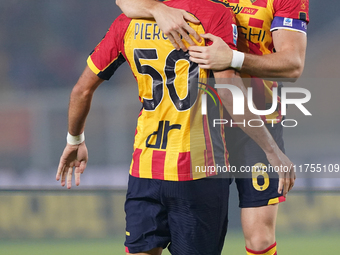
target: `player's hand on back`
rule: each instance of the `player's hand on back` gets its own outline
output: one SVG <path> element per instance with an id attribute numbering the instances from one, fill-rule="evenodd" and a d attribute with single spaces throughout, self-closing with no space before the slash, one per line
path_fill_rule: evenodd
<path id="1" fill-rule="evenodd" d="M 295 182 L 296 176 L 294 169 L 294 165 L 286 155 L 278 148 L 277 151 L 272 152 L 274 153 L 267 154 L 267 158 L 269 162 L 279 174 L 279 183 L 278 192 L 281 194 L 282 191 L 283 196 L 286 196 L 289 191 L 293 188 Z"/>
<path id="2" fill-rule="evenodd" d="M 209 69 L 219 71 L 227 69 L 230 65 L 233 57 L 233 52 L 230 48 L 221 38 L 208 33 L 208 34 L 201 35 L 204 39 L 212 41 L 212 45 L 208 46 L 190 46 L 189 48 L 190 60 L 198 64 L 200 68 L 205 69 Z"/>
<path id="3" fill-rule="evenodd" d="M 56 177 L 57 181 L 61 180 L 61 186 L 65 186 L 67 180 L 67 188 L 70 189 L 72 185 L 72 180 L 73 168 L 75 175 L 75 183 L 77 187 L 80 183 L 80 176 L 84 171 L 86 167 L 88 159 L 88 150 L 84 142 L 78 145 L 73 145 L 67 144 L 60 159 Z"/>
<path id="4" fill-rule="evenodd" d="M 195 43 L 188 34 L 192 35 L 198 42 L 202 41 L 200 37 L 194 29 L 189 26 L 188 21 L 197 24 L 201 22 L 195 18 L 185 11 L 180 9 L 169 7 L 161 3 L 158 8 L 153 11 L 153 15 L 159 27 L 168 38 L 173 45 L 177 50 L 182 49 L 183 51 L 187 51 L 187 49 L 180 37 L 180 36 L 191 45 L 195 45 Z"/>

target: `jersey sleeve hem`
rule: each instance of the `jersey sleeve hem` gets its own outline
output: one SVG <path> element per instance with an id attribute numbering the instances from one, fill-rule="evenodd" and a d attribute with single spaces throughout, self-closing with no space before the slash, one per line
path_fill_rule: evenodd
<path id="1" fill-rule="evenodd" d="M 281 29 L 282 29 L 301 32 L 306 34 L 307 32 L 307 24 L 306 22 L 302 20 L 289 18 L 283 17 L 274 17 L 271 27 L 270 31 Z"/>
<path id="2" fill-rule="evenodd" d="M 283 30 L 287 30 L 296 32 L 300 32 L 304 34 L 308 34 L 304 31 L 303 31 L 296 29 L 284 27 L 276 27 L 269 30 L 272 32 L 273 32 L 273 31 L 282 29 Z"/>
<path id="3" fill-rule="evenodd" d="M 100 73 L 100 70 L 96 67 L 91 58 L 91 56 L 89 56 L 87 60 L 87 63 L 90 69 L 97 75 Z"/>

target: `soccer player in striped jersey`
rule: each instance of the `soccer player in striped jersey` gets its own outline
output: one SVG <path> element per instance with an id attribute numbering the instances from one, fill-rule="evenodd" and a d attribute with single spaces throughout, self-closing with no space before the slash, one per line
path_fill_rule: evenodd
<path id="1" fill-rule="evenodd" d="M 216 36 L 210 35 L 202 35 L 203 38 L 213 41 L 212 46 L 206 47 L 190 46 L 191 60 L 198 63 L 200 67 L 215 70 L 224 70 L 231 67 L 240 70 L 243 77 L 284 78 L 297 79 L 303 71 L 306 47 L 306 30 L 309 19 L 308 14 L 309 1 L 305 0 L 226 0 L 225 2 L 232 8 L 236 16 L 239 35 L 238 40 L 238 53 L 232 50 Z M 284 201 L 287 190 L 291 188 L 294 181 L 282 178 L 278 181 L 276 176 L 265 176 L 264 183 L 258 185 L 250 175 L 249 178 L 236 178 L 240 201 L 242 225 L 248 254 L 276 254 L 275 227 L 278 203 Z M 133 17 L 147 16 L 154 17 L 162 29 L 177 49 L 187 49 L 180 37 L 179 34 L 192 45 L 195 44 L 187 34 L 191 34 L 198 40 L 199 36 L 186 24 L 186 20 L 192 20 L 183 10 L 176 10 L 165 6 L 161 3 L 150 0 L 116 0 L 116 2 L 127 15 Z M 225 128 L 231 165 L 239 166 L 267 165 L 267 162 L 261 149 L 238 128 Z M 258 79 L 252 79 L 247 86 L 253 86 L 254 102 L 257 108 L 261 110 L 267 109 L 272 101 L 273 89 L 279 86 L 278 82 L 265 81 Z M 275 124 L 268 128 L 283 151 L 282 128 L 280 124 Z M 269 123 L 280 123 L 282 117 L 279 104 L 278 109 L 269 116 L 261 116 L 262 120 Z"/>
<path id="2" fill-rule="evenodd" d="M 168 247 L 172 254 L 220 254 L 222 249 L 227 226 L 228 197 L 230 180 L 226 178 L 211 178 L 210 173 L 194 171 L 194 160 L 203 159 L 202 165 L 206 165 L 207 161 L 224 166 L 228 166 L 227 154 L 223 133 L 223 127 L 211 128 L 211 115 L 202 115 L 200 110 L 202 102 L 201 96 L 207 88 L 206 85 L 198 84 L 197 79 L 208 77 L 209 71 L 199 68 L 197 64 L 189 60 L 189 53 L 182 51 L 177 51 L 152 19 L 130 19 L 121 14 L 113 23 L 106 35 L 89 56 L 87 66 L 71 93 L 69 108 L 69 124 L 67 142 L 58 167 L 57 178 L 64 187 L 67 178 L 67 187 L 71 188 L 73 168 L 75 172 L 76 185 L 80 184 L 80 175 L 85 169 L 88 155 L 83 135 L 86 117 L 89 112 L 93 93 L 102 82 L 109 79 L 123 62 L 127 61 L 137 81 L 142 109 L 138 118 L 125 208 L 126 216 L 126 253 L 131 254 L 161 254 L 163 248 Z M 232 48 L 236 49 L 236 38 L 233 12 L 224 3 L 205 0 L 190 1 L 186 0 L 173 0 L 165 2 L 169 6 L 183 8 L 201 21 L 189 25 L 198 33 L 212 33 L 218 35 Z M 291 162 L 281 151 L 265 127 L 255 129 L 244 129 L 259 145 L 266 153 L 267 158 L 274 165 L 282 165 L 291 166 Z M 230 90 L 218 89 L 219 94 L 226 108 L 231 111 Z M 214 73 L 216 78 L 235 77 L 236 73 L 233 69 Z M 247 119 L 259 118 L 247 110 L 245 114 Z M 196 143 L 191 135 L 194 130 L 200 142 Z M 236 83 L 246 96 L 243 83 Z M 217 107 L 217 116 L 221 118 L 222 108 Z M 208 45 L 210 40 L 201 40 L 200 45 Z M 215 153 L 215 146 L 220 148 L 219 153 Z M 191 146 L 194 141 L 195 152 Z M 211 157 L 205 158 L 211 151 Z"/>

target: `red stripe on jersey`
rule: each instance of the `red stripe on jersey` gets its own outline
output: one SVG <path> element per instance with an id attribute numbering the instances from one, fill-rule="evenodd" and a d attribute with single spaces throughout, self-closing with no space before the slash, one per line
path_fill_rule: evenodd
<path id="1" fill-rule="evenodd" d="M 273 53 L 274 45 L 272 41 L 268 47 L 268 51 L 269 49 L 271 53 Z"/>
<path id="2" fill-rule="evenodd" d="M 191 161 L 190 152 L 184 152 L 179 154 L 177 162 L 178 176 L 178 181 L 183 181 L 192 180 L 192 174 L 189 179 L 188 175 L 189 171 L 191 174 Z"/>
<path id="3" fill-rule="evenodd" d="M 140 149 L 136 148 L 133 154 L 133 165 L 131 171 L 131 175 L 135 177 L 139 177 L 139 172 L 140 158 L 140 154 L 141 156 L 142 149 Z"/>
<path id="4" fill-rule="evenodd" d="M 129 251 L 128 247 L 125 247 L 125 252 L 128 253 L 129 253 Z"/>
<path id="5" fill-rule="evenodd" d="M 165 161 L 166 151 L 159 151 L 155 150 L 153 151 L 152 160 L 152 167 L 151 165 L 152 177 L 153 179 L 157 179 L 164 180 L 164 165 Z"/>
<path id="6" fill-rule="evenodd" d="M 213 153 L 211 141 L 210 135 L 207 118 L 205 114 L 203 117 L 203 124 L 204 134 L 206 142 L 206 146 L 205 161 L 206 166 L 214 166 Z M 205 175 L 210 176 L 209 172 L 207 170 Z"/>
<path id="7" fill-rule="evenodd" d="M 263 55 L 263 53 L 260 49 L 261 46 L 260 43 L 253 43 L 249 41 L 248 43 L 249 45 L 249 53 L 255 54 L 258 55 Z"/>
<path id="8" fill-rule="evenodd" d="M 142 115 L 143 111 L 143 109 L 142 109 L 139 114 L 138 117 L 140 117 Z"/>
<path id="9" fill-rule="evenodd" d="M 239 3 L 239 0 L 229 0 L 226 2 L 233 3 Z"/>
<path id="10" fill-rule="evenodd" d="M 260 28 L 264 27 L 263 26 L 264 21 L 262 20 L 257 19 L 253 18 L 249 18 L 249 22 L 248 25 L 252 27 Z"/>
<path id="11" fill-rule="evenodd" d="M 267 1 L 269 0 L 258 0 L 253 3 L 252 4 L 253 6 L 264 7 L 266 8 L 267 6 Z"/>

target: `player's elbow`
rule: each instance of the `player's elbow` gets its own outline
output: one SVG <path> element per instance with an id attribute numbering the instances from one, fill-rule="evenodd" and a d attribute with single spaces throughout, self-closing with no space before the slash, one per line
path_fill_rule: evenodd
<path id="1" fill-rule="evenodd" d="M 304 67 L 303 63 L 298 63 L 293 71 L 291 75 L 291 78 L 294 79 L 294 82 L 302 75 Z"/>
<path id="2" fill-rule="evenodd" d="M 125 7 L 124 4 L 124 0 L 116 0 L 116 4 L 122 11 L 127 17 L 131 18 L 133 17 L 130 17 L 129 8 L 123 8 Z"/>
<path id="3" fill-rule="evenodd" d="M 233 96 L 231 91 L 228 89 L 224 88 L 220 88 L 218 89 L 217 90 L 218 94 L 220 97 L 224 105 L 230 105 L 228 104 L 232 105 L 233 100 Z"/>
<path id="4" fill-rule="evenodd" d="M 93 96 L 94 90 L 87 88 L 78 84 L 76 84 L 72 90 L 71 95 L 71 97 L 81 98 L 84 99 L 91 98 Z"/>
<path id="5" fill-rule="evenodd" d="M 291 71 L 290 69 L 287 79 L 288 77 L 291 82 L 296 82 L 298 78 L 302 75 L 304 68 L 304 62 L 303 60 L 299 58 L 295 58 L 293 62 L 292 60 L 291 67 Z"/>
<path id="6" fill-rule="evenodd" d="M 116 4 L 128 18 L 137 18 L 134 14 L 131 8 L 127 5 L 126 0 L 116 0 Z"/>
<path id="7" fill-rule="evenodd" d="M 124 1 L 122 0 L 117 0 L 115 1 L 117 6 L 121 7 L 122 2 Z"/>

